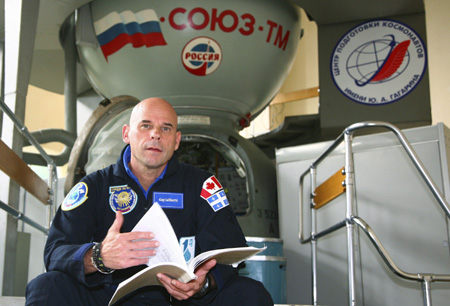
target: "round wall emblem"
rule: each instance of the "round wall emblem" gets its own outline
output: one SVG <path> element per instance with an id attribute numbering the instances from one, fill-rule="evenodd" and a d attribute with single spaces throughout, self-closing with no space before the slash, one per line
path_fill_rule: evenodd
<path id="1" fill-rule="evenodd" d="M 197 37 L 187 43 L 183 49 L 182 54 L 182 62 L 186 70 L 192 74 L 199 76 L 205 76 L 210 74 L 214 72 L 220 65 L 222 58 L 222 52 L 220 46 L 216 41 L 211 38 L 207 37 Z"/>
<path id="2" fill-rule="evenodd" d="M 359 24 L 346 33 L 335 46 L 331 59 L 330 66 L 333 82 L 343 94 L 355 102 L 372 105 L 380 105 L 394 102 L 406 96 L 417 86 L 424 74 L 426 66 L 426 51 L 424 43 L 417 33 L 405 24 L 392 20 L 374 20 Z"/>

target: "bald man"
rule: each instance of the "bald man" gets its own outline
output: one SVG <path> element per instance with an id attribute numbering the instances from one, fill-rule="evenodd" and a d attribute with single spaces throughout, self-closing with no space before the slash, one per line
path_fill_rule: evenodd
<path id="1" fill-rule="evenodd" d="M 207 172 L 186 164 L 179 163 L 174 155 L 180 144 L 181 134 L 177 129 L 177 114 L 168 101 L 158 98 L 149 98 L 138 103 L 132 111 L 129 124 L 122 128 L 122 137 L 126 145 L 116 164 L 86 176 L 73 187 L 59 208 L 51 227 L 45 249 L 44 256 L 47 271 L 30 282 L 27 287 L 26 305 L 107 305 L 119 283 L 144 268 L 148 258 L 157 254 L 159 243 L 151 232 L 130 232 L 157 199 L 170 221 L 181 245 L 190 245 L 186 252 L 191 252 L 193 256 L 213 249 L 246 246 L 246 240 L 231 208 L 227 203 L 221 206 L 211 205 L 210 196 L 226 197 L 220 184 L 214 176 Z M 195 271 L 197 278 L 187 283 L 179 282 L 162 273 L 157 275 L 162 286 L 150 286 L 139 289 L 119 301 L 117 305 L 264 305 L 274 305 L 270 295 L 260 282 L 241 276 L 230 266 L 216 264 L 215 260 L 209 260 Z M 207 184 L 215 186 L 213 194 L 202 192 Z"/>

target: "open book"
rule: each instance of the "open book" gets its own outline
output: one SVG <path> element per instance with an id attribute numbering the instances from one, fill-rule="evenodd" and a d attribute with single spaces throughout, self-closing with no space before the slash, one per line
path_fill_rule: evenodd
<path id="1" fill-rule="evenodd" d="M 209 259 L 216 259 L 217 263 L 235 266 L 246 259 L 264 250 L 264 248 L 248 247 L 227 248 L 208 251 L 198 255 L 187 264 L 175 233 L 170 222 L 162 209 L 158 203 L 154 203 L 150 209 L 134 227 L 133 231 L 146 231 L 153 232 L 156 240 L 160 241 L 160 245 L 156 250 L 156 255 L 149 258 L 148 267 L 142 270 L 126 280 L 120 283 L 111 300 L 109 306 L 113 304 L 129 293 L 141 287 L 153 285 L 161 285 L 156 276 L 160 272 L 168 275 L 173 278 L 185 283 L 197 277 L 194 273 L 196 268 Z"/>

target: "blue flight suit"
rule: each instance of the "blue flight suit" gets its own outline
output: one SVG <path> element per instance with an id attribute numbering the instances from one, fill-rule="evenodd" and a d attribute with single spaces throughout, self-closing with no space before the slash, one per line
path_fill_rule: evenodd
<path id="1" fill-rule="evenodd" d="M 246 240 L 234 214 L 226 199 L 211 204 L 201 196 L 206 191 L 204 183 L 213 178 L 208 172 L 186 164 L 179 163 L 175 156 L 171 158 L 162 174 L 148 190 L 144 190 L 128 167 L 131 153 L 130 147 L 126 146 L 116 164 L 86 176 L 69 193 L 54 218 L 45 247 L 44 256 L 47 271 L 30 282 L 27 287 L 27 305 L 69 305 L 67 299 L 75 305 L 107 305 L 118 284 L 147 266 L 140 266 L 119 270 L 107 275 L 97 272 L 85 276 L 83 260 L 85 254 L 92 246 L 94 242 L 102 242 L 115 218 L 115 210 L 123 211 L 124 221 L 121 232 L 130 232 L 154 202 L 158 202 L 164 210 L 173 227 L 178 239 L 185 239 L 195 244 L 195 255 L 214 249 L 245 246 Z M 270 296 L 261 283 L 238 275 L 234 267 L 217 264 L 211 271 L 218 287 L 199 299 L 192 298 L 187 301 L 173 301 L 163 286 L 147 287 L 137 290 L 123 299 L 121 305 L 241 305 L 273 305 Z"/>

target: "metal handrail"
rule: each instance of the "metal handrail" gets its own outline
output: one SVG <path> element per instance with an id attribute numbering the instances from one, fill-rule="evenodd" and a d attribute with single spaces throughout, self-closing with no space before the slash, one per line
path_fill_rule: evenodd
<path id="1" fill-rule="evenodd" d="M 52 158 L 48 155 L 39 143 L 35 138 L 29 131 L 23 123 L 6 104 L 1 98 L 0 101 L 0 107 L 3 112 L 11 119 L 15 126 L 22 135 L 35 147 L 45 160 L 47 163 L 48 172 L 49 200 L 47 211 L 46 229 L 49 230 L 51 222 L 55 213 L 56 194 L 58 177 L 57 176 L 56 165 Z M 31 219 L 22 216 L 21 220 L 33 226 L 34 226 L 33 222 L 27 222 Z M 6 210 L 10 213 L 10 211 Z"/>
<path id="2" fill-rule="evenodd" d="M 317 286 L 316 255 L 317 251 L 316 240 L 347 225 L 348 262 L 349 284 L 349 301 L 350 305 L 355 305 L 356 301 L 355 293 L 354 258 L 355 251 L 354 240 L 354 224 L 362 228 L 376 248 L 380 255 L 391 270 L 397 275 L 403 278 L 422 282 L 424 298 L 424 304 L 429 306 L 431 305 L 430 282 L 435 281 L 450 281 L 450 275 L 420 274 L 413 274 L 405 272 L 397 267 L 375 234 L 364 220 L 354 215 L 353 211 L 354 191 L 354 173 L 353 164 L 352 141 L 353 133 L 357 130 L 365 128 L 386 128 L 394 133 L 438 202 L 449 219 L 450 217 L 450 207 L 404 135 L 398 128 L 391 124 L 384 122 L 373 121 L 375 122 L 363 122 L 354 124 L 346 128 L 336 139 L 311 165 L 300 177 L 299 182 L 299 239 L 302 244 L 311 242 L 312 251 L 313 297 L 314 306 L 317 302 Z M 319 233 L 316 233 L 315 211 L 313 199 L 316 182 L 315 181 L 316 168 L 324 159 L 340 145 L 345 140 L 345 157 L 346 161 L 345 170 L 347 175 L 345 183 L 347 187 L 346 196 L 347 208 L 346 219 L 326 229 Z M 310 172 L 311 182 L 311 236 L 305 239 L 303 235 L 303 183 L 304 177 Z"/>
<path id="3" fill-rule="evenodd" d="M 301 174 L 299 183 L 300 189 L 300 195 L 301 195 L 303 188 L 303 178 L 314 169 L 332 152 L 343 142 L 346 134 L 348 135 L 352 134 L 358 129 L 378 127 L 386 128 L 395 133 L 397 137 L 423 178 L 449 219 L 450 217 L 450 207 L 423 165 L 410 144 L 404 135 L 403 132 L 390 123 L 374 121 L 372 122 L 366 122 L 356 123 L 346 128 L 326 150 L 312 163 L 308 170 L 307 170 Z M 300 242 L 305 243 L 309 241 L 311 237 L 304 239 L 301 225 L 299 228 L 299 236 Z M 303 206 L 303 198 L 300 196 L 300 214 L 302 214 Z M 302 215 L 300 215 L 300 220 L 303 220 Z"/>
<path id="4" fill-rule="evenodd" d="M 14 216 L 15 218 L 20 220 L 26 223 L 42 232 L 46 235 L 48 234 L 49 230 L 42 226 L 37 223 L 31 219 L 22 214 L 21 212 L 15 209 L 2 201 L 0 201 L 0 208 L 4 210 Z"/>
<path id="5" fill-rule="evenodd" d="M 354 216 L 351 220 L 360 227 L 366 234 L 386 264 L 390 269 L 395 274 L 400 277 L 408 280 L 423 281 L 424 278 L 428 277 L 435 281 L 450 281 L 450 275 L 437 274 L 425 273 L 409 273 L 402 270 L 397 266 L 388 253 L 375 233 L 369 225 L 360 217 Z"/>
<path id="6" fill-rule="evenodd" d="M 358 129 L 370 127 L 382 127 L 386 128 L 390 130 L 395 134 L 419 172 L 432 192 L 434 196 L 446 214 L 449 219 L 450 217 L 450 207 L 427 171 L 420 160 L 401 130 L 391 124 L 382 122 L 366 122 L 364 123 L 357 123 L 347 128 L 344 133 L 352 133 Z"/>
<path id="7" fill-rule="evenodd" d="M 430 283 L 434 281 L 450 282 L 450 275 L 439 274 L 425 273 L 415 273 L 415 274 L 406 272 L 397 267 L 396 265 L 385 249 L 381 242 L 375 234 L 375 233 L 371 228 L 362 218 L 356 217 L 352 217 L 352 221 L 360 227 L 366 234 L 386 264 L 391 270 L 395 274 L 400 277 L 404 279 L 417 281 L 422 282 L 422 288 L 424 301 L 424 305 L 432 305 L 431 300 L 431 288 Z"/>

